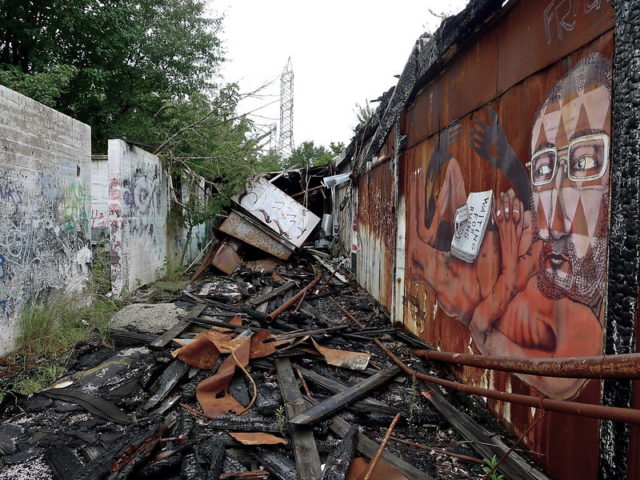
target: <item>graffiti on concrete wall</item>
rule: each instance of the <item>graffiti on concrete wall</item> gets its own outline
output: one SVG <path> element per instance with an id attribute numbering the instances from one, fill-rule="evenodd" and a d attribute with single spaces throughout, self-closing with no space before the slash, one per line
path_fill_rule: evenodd
<path id="1" fill-rule="evenodd" d="M 128 291 L 136 286 L 154 281 L 166 260 L 167 252 L 166 227 L 168 188 L 160 161 L 156 156 L 118 140 L 109 140 L 108 208 L 112 289 L 117 294 Z"/>
<path id="2" fill-rule="evenodd" d="M 409 173 L 409 190 L 416 192 L 418 208 L 414 208 L 408 222 L 413 230 L 410 234 L 418 242 L 408 258 L 411 281 L 427 285 L 435 294 L 438 305 L 447 315 L 457 318 L 470 332 L 477 350 L 484 354 L 526 357 L 558 357 L 596 355 L 602 353 L 608 228 L 609 145 L 611 132 L 611 76 L 609 59 L 598 53 L 588 55 L 553 86 L 541 99 L 537 112 L 528 127 L 530 149 L 527 158 L 520 158 L 511 146 L 497 113 L 487 106 L 486 119 L 477 119 L 441 131 L 429 159 Z M 482 168 L 487 174 L 483 191 L 491 191 L 490 218 L 473 259 L 451 255 L 461 209 L 468 209 L 470 196 L 468 172 L 472 161 L 485 163 Z M 521 375 L 521 379 L 551 398 L 567 398 L 574 396 L 586 381 Z M 465 136 L 469 144 L 462 145 L 462 128 L 470 129 Z"/>

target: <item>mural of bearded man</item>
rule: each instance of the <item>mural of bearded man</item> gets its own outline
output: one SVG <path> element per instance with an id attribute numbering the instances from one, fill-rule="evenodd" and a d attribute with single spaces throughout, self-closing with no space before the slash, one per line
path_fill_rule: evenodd
<path id="1" fill-rule="evenodd" d="M 426 284 L 435 291 L 438 302 L 446 313 L 457 318 L 470 329 L 476 348 L 483 354 L 528 357 L 561 357 L 595 355 L 602 353 L 609 210 L 609 178 L 611 119 L 611 74 L 608 58 L 596 53 L 587 56 L 553 87 L 534 116 L 529 162 L 522 162 L 513 152 L 494 111 L 489 125 L 476 120 L 472 141 L 474 150 L 484 159 L 503 172 L 514 188 L 495 197 L 492 228 L 488 229 L 475 262 L 468 263 L 454 257 L 443 245 L 450 244 L 451 226 L 451 213 L 466 203 L 467 193 L 459 164 L 453 154 L 441 155 L 449 148 L 436 148 L 425 176 L 425 216 L 417 219 L 414 234 L 424 242 L 412 255 L 412 280 Z M 586 380 L 517 375 L 548 397 L 566 399 L 576 395 Z M 428 171 L 431 166 L 446 167 L 445 177 L 436 201 L 431 193 L 438 172 Z"/>

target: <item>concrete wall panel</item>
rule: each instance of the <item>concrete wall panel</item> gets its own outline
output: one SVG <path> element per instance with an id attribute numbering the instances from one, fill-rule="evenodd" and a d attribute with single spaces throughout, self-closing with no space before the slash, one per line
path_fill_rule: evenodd
<path id="1" fill-rule="evenodd" d="M 90 232 L 90 127 L 0 85 L 0 167 L 3 173 L 0 183 L 0 281 L 2 288 L 0 295 L 0 354 L 6 353 L 14 347 L 18 332 L 20 313 L 26 303 L 42 299 L 53 291 L 64 291 L 70 294 L 80 292 L 88 277 L 88 264 L 92 258 L 88 243 Z"/>
<path id="2" fill-rule="evenodd" d="M 168 191 L 167 178 L 158 157 L 126 143 L 121 140 L 109 140 L 108 148 L 109 164 L 109 216 L 110 230 L 112 291 L 117 294 L 135 289 L 139 285 L 153 282 L 166 261 L 167 253 L 167 233 Z"/>

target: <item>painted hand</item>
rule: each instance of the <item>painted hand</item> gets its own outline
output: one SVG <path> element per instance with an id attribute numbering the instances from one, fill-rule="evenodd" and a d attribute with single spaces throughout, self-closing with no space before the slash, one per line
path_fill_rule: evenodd
<path id="1" fill-rule="evenodd" d="M 524 211 L 524 205 L 515 195 L 513 189 L 501 194 L 496 200 L 496 206 L 493 218 L 498 228 L 501 254 L 501 274 L 505 276 L 507 288 L 513 289 L 512 293 L 523 290 L 529 279 L 538 270 L 538 260 L 542 242 L 534 242 L 531 211 Z"/>

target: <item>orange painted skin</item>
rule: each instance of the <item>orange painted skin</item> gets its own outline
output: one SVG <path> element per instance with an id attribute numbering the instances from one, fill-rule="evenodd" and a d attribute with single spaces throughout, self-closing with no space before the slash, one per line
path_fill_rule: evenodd
<path id="1" fill-rule="evenodd" d="M 449 221 L 454 211 L 466 202 L 467 194 L 458 161 L 454 158 L 449 159 L 430 227 L 426 227 L 418 211 L 408 233 L 421 241 L 421 247 L 411 251 L 411 281 L 427 285 L 435 291 L 438 303 L 448 315 L 458 318 L 470 331 L 477 348 L 482 354 L 527 357 L 563 357 L 601 354 L 603 337 L 602 310 L 606 277 L 606 249 L 608 222 L 608 150 L 600 145 L 597 154 L 589 153 L 589 140 L 595 136 L 601 144 L 607 143 L 610 132 L 610 95 L 608 85 L 596 82 L 591 85 L 584 79 L 599 78 L 588 69 L 597 68 L 587 63 L 578 66 L 556 85 L 535 119 L 532 135 L 532 153 L 556 149 L 558 163 L 553 169 L 538 165 L 532 176 L 532 197 L 533 212 L 524 210 L 524 205 L 511 190 L 496 196 L 493 219 L 498 231 L 487 231 L 476 262 L 471 265 L 434 246 L 436 230 L 441 220 Z M 517 375 L 547 397 L 565 399 L 576 395 L 586 380 Z M 418 205 L 425 205 L 423 174 L 419 171 L 410 178 L 410 187 L 418 194 Z M 535 174 L 545 174 L 543 182 Z M 567 154 L 572 141 L 572 155 Z"/>

